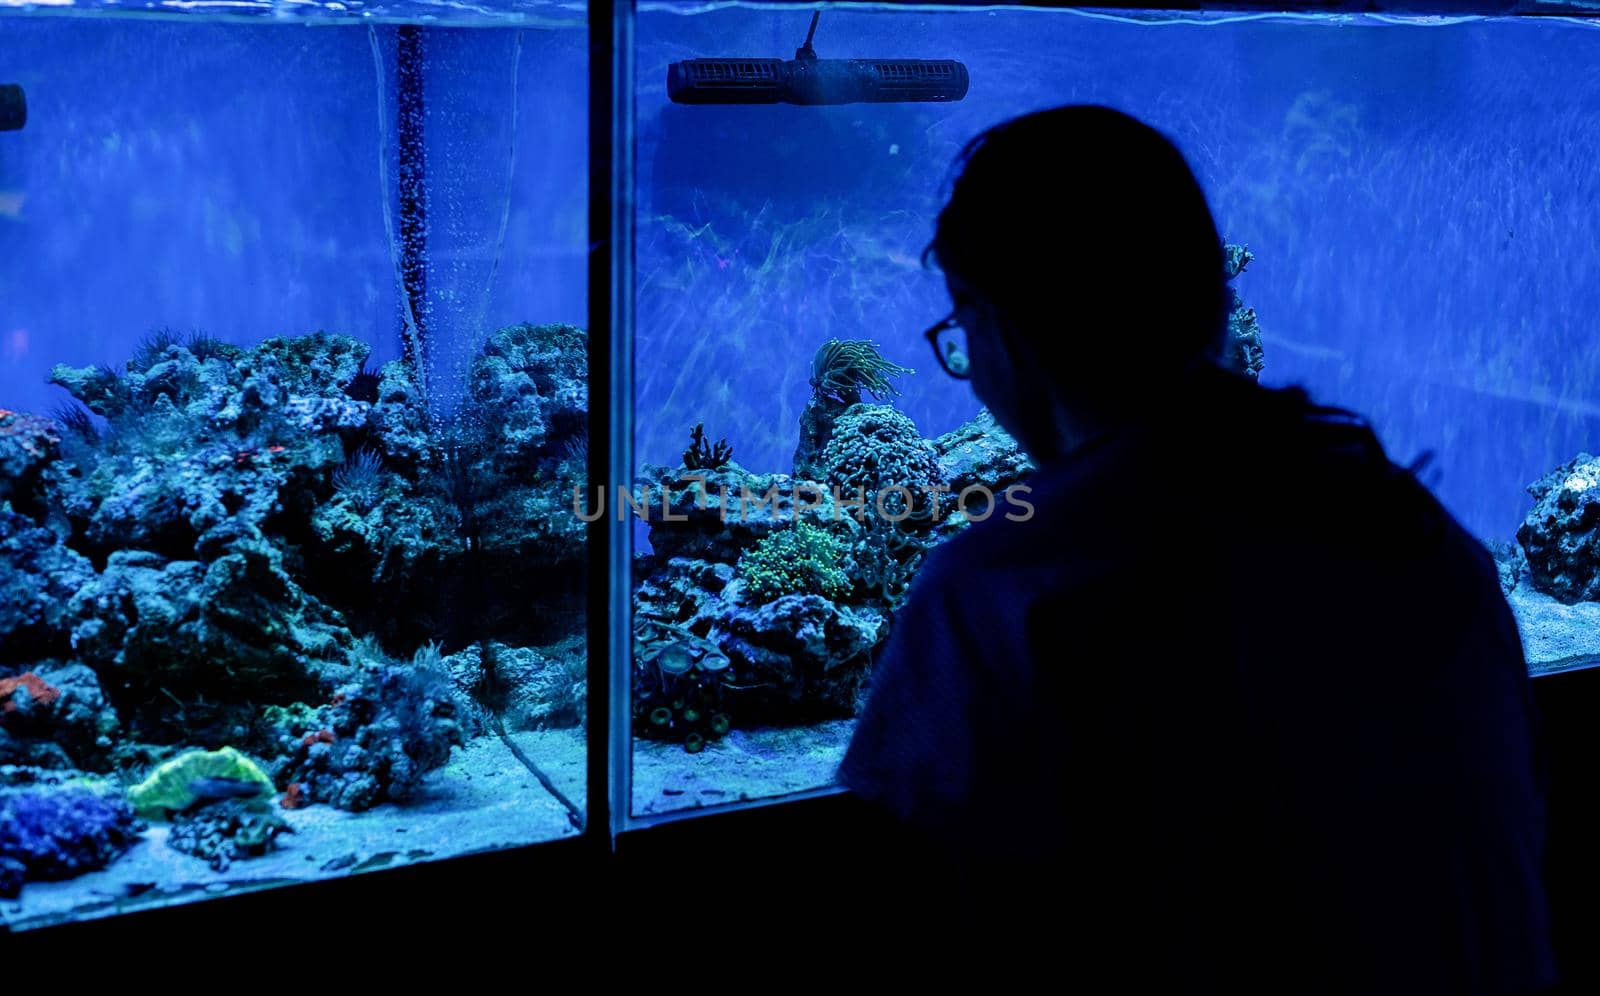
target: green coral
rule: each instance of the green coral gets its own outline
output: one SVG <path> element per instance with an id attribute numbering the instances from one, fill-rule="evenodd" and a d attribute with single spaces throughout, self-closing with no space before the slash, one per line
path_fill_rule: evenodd
<path id="1" fill-rule="evenodd" d="M 821 456 L 828 483 L 839 488 L 841 496 L 849 500 L 864 492 L 867 508 L 857 513 L 858 518 L 877 513 L 881 498 L 881 513 L 894 520 L 902 519 L 908 512 L 932 507 L 929 499 L 918 494 L 943 482 L 936 449 L 920 435 L 912 419 L 890 406 L 860 404 L 851 406 L 834 424 L 831 438 Z M 905 488 L 911 493 L 912 503 L 908 509 L 905 494 L 889 488 Z"/>
<path id="2" fill-rule="evenodd" d="M 851 403 L 859 402 L 863 392 L 878 398 L 891 397 L 899 393 L 890 379 L 915 372 L 911 369 L 898 365 L 886 359 L 872 341 L 828 339 L 814 354 L 809 382 L 816 393 Z"/>
<path id="3" fill-rule="evenodd" d="M 841 565 L 846 553 L 840 542 L 819 528 L 797 520 L 792 527 L 771 533 L 740 557 L 737 570 L 748 592 L 759 602 L 768 602 L 789 594 L 817 594 L 835 600 L 850 591 L 851 583 Z"/>
<path id="4" fill-rule="evenodd" d="M 189 751 L 160 765 L 144 780 L 129 790 L 128 797 L 139 816 L 148 819 L 165 819 L 188 808 L 201 798 L 193 786 L 197 780 L 222 778 L 260 784 L 262 795 L 269 795 L 275 790 L 271 778 L 252 760 L 232 747 L 225 747 L 215 751 Z"/>

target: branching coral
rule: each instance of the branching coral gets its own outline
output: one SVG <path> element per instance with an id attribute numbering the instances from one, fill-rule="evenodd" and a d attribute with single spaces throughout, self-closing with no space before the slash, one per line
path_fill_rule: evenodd
<path id="1" fill-rule="evenodd" d="M 899 395 L 891 379 L 915 372 L 911 368 L 903 367 L 886 359 L 872 341 L 830 339 L 818 349 L 813 358 L 809 382 L 816 393 L 850 403 L 860 402 L 863 392 L 879 399 Z"/>
<path id="2" fill-rule="evenodd" d="M 846 555 L 842 543 L 818 528 L 797 520 L 791 528 L 773 532 L 741 556 L 736 570 L 748 593 L 758 602 L 767 602 L 789 594 L 817 594 L 832 599 L 841 597 L 849 591 L 851 583 L 841 565 Z"/>
<path id="3" fill-rule="evenodd" d="M 709 443 L 704 432 L 704 422 L 695 425 L 691 432 L 691 444 L 683 453 L 683 466 L 689 470 L 718 470 L 732 459 L 732 449 L 725 438 L 718 440 L 714 445 Z"/>

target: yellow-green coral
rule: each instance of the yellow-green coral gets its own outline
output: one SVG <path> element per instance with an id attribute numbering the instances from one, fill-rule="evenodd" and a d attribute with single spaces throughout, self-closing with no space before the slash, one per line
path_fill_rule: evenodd
<path id="1" fill-rule="evenodd" d="M 164 819 L 187 808 L 200 797 L 193 783 L 206 779 L 225 779 L 260 784 L 262 795 L 269 796 L 275 791 L 271 778 L 252 760 L 232 747 L 225 747 L 215 751 L 189 751 L 161 764 L 143 781 L 129 790 L 128 798 L 138 814 L 145 819 Z"/>
<path id="2" fill-rule="evenodd" d="M 737 569 L 746 589 L 755 600 L 766 603 L 787 594 L 816 594 L 836 599 L 849 591 L 852 584 L 841 566 L 845 551 L 839 541 L 820 529 L 803 522 L 796 522 L 792 527 L 771 533 L 740 557 Z"/>

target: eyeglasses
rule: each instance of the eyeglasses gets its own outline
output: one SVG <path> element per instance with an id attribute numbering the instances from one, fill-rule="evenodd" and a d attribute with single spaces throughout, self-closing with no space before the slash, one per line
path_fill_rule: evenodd
<path id="1" fill-rule="evenodd" d="M 931 345 L 944 372 L 954 378 L 964 380 L 970 378 L 970 366 L 966 331 L 956 318 L 956 312 L 952 313 L 925 331 L 924 336 Z"/>

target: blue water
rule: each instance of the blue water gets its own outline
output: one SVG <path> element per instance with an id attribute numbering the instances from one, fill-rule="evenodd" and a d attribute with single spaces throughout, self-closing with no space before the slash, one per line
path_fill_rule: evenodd
<path id="1" fill-rule="evenodd" d="M 1305 383 L 1318 397 L 1368 414 L 1397 460 L 1437 450 L 1431 481 L 1451 509 L 1480 536 L 1509 537 L 1529 506 L 1523 485 L 1583 449 L 1600 445 L 1600 113 L 1600 29 L 1571 20 L 1423 20 L 1238 16 L 1156 23 L 1058 11 L 825 11 L 814 43 L 822 57 L 885 56 L 962 59 L 971 69 L 970 95 L 958 105 L 805 107 L 679 107 L 666 102 L 665 71 L 670 60 L 709 55 L 790 56 L 808 27 L 805 10 L 650 8 L 639 15 L 638 451 L 641 459 L 672 463 L 696 420 L 733 442 L 736 460 L 755 469 L 788 469 L 811 351 L 829 336 L 875 338 L 891 358 L 919 368 L 899 402 L 927 436 L 950 429 L 977 411 L 967 388 L 941 377 L 917 334 L 947 309 L 940 279 L 918 265 L 957 149 L 981 129 L 1013 115 L 1064 102 L 1103 102 L 1149 120 L 1179 142 L 1207 189 L 1226 239 L 1248 244 L 1258 257 L 1238 285 L 1264 326 L 1268 384 Z"/>
<path id="2" fill-rule="evenodd" d="M 638 15 L 638 458 L 672 463 L 700 419 L 751 469 L 788 469 L 811 351 L 828 336 L 876 338 L 891 357 L 919 368 L 900 403 L 931 436 L 977 411 L 967 390 L 937 375 L 915 334 L 944 311 L 941 280 L 917 263 L 958 147 L 987 124 L 1067 100 L 1105 102 L 1149 119 L 1179 141 L 1207 187 L 1224 234 L 1259 257 L 1239 286 L 1266 329 L 1267 383 L 1306 383 L 1319 396 L 1369 414 L 1397 459 L 1435 449 L 1435 487 L 1473 531 L 1508 536 L 1529 504 L 1522 485 L 1600 439 L 1599 230 L 1591 209 L 1600 193 L 1600 31 L 1568 19 L 1427 21 L 1239 16 L 1161 23 L 1057 11 L 828 9 L 815 42 L 824 57 L 872 54 L 962 58 L 973 72 L 970 96 L 956 105 L 688 108 L 666 103 L 664 69 L 672 59 L 715 54 L 788 55 L 805 36 L 805 9 L 651 5 Z M 396 220 L 393 140 L 394 20 L 429 20 L 430 326 L 446 383 L 484 331 L 513 321 L 585 321 L 586 83 L 581 5 L 541 3 L 151 3 L 96 5 L 93 9 L 188 11 L 185 17 L 5 17 L 0 27 L 0 77 L 28 88 L 31 122 L 0 141 L 0 404 L 46 412 L 63 398 L 43 382 L 52 363 L 119 363 L 152 327 L 200 328 L 236 343 L 321 328 L 366 338 L 380 361 L 399 354 L 401 321 L 391 230 Z"/>
<path id="3" fill-rule="evenodd" d="M 0 16 L 0 81 L 24 85 L 30 118 L 21 131 L 0 134 L 0 407 L 48 412 L 66 396 L 44 382 L 54 363 L 121 365 L 140 338 L 154 328 L 200 329 L 235 344 L 326 329 L 370 342 L 377 362 L 399 355 L 402 323 L 394 241 L 398 212 L 394 130 L 396 29 L 311 5 L 247 5 L 207 10 L 288 11 L 306 23 L 276 23 L 280 17 Z M 518 321 L 586 321 L 587 53 L 581 12 L 528 3 L 500 11 L 506 27 L 431 27 L 424 38 L 427 155 L 431 175 L 427 318 L 443 392 L 455 388 L 474 345 L 489 331 Z M 473 23 L 485 20 L 479 8 L 415 3 L 382 7 Z M 564 17 L 565 29 L 528 28 L 534 7 Z"/>

